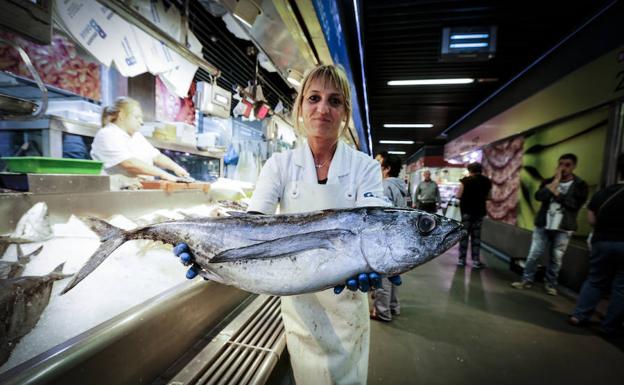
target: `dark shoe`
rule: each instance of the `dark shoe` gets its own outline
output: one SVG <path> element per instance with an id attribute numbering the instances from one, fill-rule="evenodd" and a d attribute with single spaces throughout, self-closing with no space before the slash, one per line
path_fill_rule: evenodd
<path id="1" fill-rule="evenodd" d="M 483 269 L 485 266 L 482 262 L 478 261 L 474 261 L 472 265 L 472 269 L 477 270 Z"/>
<path id="2" fill-rule="evenodd" d="M 393 310 L 391 310 L 391 314 L 394 316 L 399 316 L 400 314 L 400 312 Z"/>
<path id="3" fill-rule="evenodd" d="M 466 260 L 461 258 L 460 258 L 457 263 L 457 266 L 460 267 L 465 267 L 466 265 Z"/>
<path id="4" fill-rule="evenodd" d="M 588 325 L 590 323 L 586 320 L 581 320 L 574 316 L 570 316 L 567 321 L 571 326 L 580 327 L 584 327 Z"/>
<path id="5" fill-rule="evenodd" d="M 391 322 L 391 320 L 388 320 L 380 318 L 378 315 L 374 314 L 370 314 L 370 319 L 373 320 L 382 322 L 387 323 Z"/>

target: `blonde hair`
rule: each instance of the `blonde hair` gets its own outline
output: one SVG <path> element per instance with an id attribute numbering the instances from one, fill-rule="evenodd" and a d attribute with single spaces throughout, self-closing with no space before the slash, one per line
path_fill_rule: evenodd
<path id="1" fill-rule="evenodd" d="M 139 102 L 129 97 L 118 97 L 113 104 L 114 105 L 104 107 L 102 110 L 101 124 L 104 126 L 112 122 L 114 123 L 118 119 L 119 115 L 122 110 L 128 112 L 131 108 L 135 106 L 140 107 Z"/>
<path id="2" fill-rule="evenodd" d="M 308 89 L 313 81 L 320 80 L 324 81 L 325 85 L 330 84 L 334 87 L 339 90 L 344 100 L 345 115 L 346 119 L 339 136 L 346 132 L 345 128 L 349 125 L 352 107 L 351 100 L 351 93 L 348 79 L 342 67 L 333 65 L 319 65 L 308 72 L 305 76 L 302 82 L 300 91 L 295 100 L 293 108 L 292 117 L 295 129 L 301 134 L 305 136 L 305 127 L 302 126 L 302 106 L 305 93 Z"/>

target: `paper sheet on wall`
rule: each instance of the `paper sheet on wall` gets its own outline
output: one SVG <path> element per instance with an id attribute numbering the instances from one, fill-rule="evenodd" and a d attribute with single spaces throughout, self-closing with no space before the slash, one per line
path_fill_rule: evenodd
<path id="1" fill-rule="evenodd" d="M 74 38 L 78 42 L 90 52 L 98 61 L 109 67 L 113 59 L 113 51 L 112 47 L 117 45 L 116 39 L 119 37 L 114 33 L 113 26 L 109 24 L 108 19 L 114 15 L 109 9 L 101 5 L 96 0 L 60 0 L 54 2 L 56 14 L 58 15 L 62 24 Z"/>
<path id="2" fill-rule="evenodd" d="M 139 29 L 135 27 L 135 35 L 141 47 L 149 72 L 155 75 L 172 70 L 178 65 L 172 51 L 162 42 Z M 171 36 L 176 39 L 179 32 L 181 19 L 178 12 L 176 21 L 176 12 L 170 11 L 176 7 L 171 7 L 169 12 L 165 11 L 163 4 L 159 1 L 141 0 L 135 0 L 131 3 L 134 8 L 162 30 Z"/>
<path id="3" fill-rule="evenodd" d="M 183 98 L 187 96 L 191 84 L 198 66 L 189 62 L 178 54 L 174 53 L 175 58 L 179 64 L 176 68 L 160 75 L 161 78 L 169 90 L 178 96 Z M 202 45 L 194 34 L 189 31 L 188 33 L 189 49 L 193 52 L 201 56 L 202 49 Z"/>

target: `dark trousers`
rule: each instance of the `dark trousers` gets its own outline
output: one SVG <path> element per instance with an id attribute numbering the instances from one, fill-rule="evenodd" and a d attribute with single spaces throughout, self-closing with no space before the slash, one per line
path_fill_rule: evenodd
<path id="1" fill-rule="evenodd" d="M 470 237 L 472 261 L 479 261 L 480 257 L 480 236 L 483 217 L 479 216 L 475 216 L 468 214 L 462 214 L 462 225 L 466 231 L 467 229 L 468 235 L 460 240 L 459 251 L 459 259 L 466 259 L 468 247 L 468 239 Z"/>
<path id="2" fill-rule="evenodd" d="M 589 275 L 583 285 L 573 315 L 581 321 L 589 321 L 597 305 L 605 293 L 611 289 L 611 296 L 606 316 L 602 322 L 603 329 L 608 332 L 613 332 L 622 325 L 624 318 L 624 242 L 594 242 L 592 246 Z"/>
<path id="3" fill-rule="evenodd" d="M 437 209 L 437 205 L 436 202 L 418 202 L 418 209 L 421 210 L 431 213 L 436 213 Z"/>

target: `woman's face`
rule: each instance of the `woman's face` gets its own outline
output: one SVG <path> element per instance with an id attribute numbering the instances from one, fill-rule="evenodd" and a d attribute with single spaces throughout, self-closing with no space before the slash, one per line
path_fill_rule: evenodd
<path id="1" fill-rule="evenodd" d="M 343 94 L 329 82 L 327 82 L 322 79 L 316 79 L 309 84 L 303 96 L 302 105 L 302 115 L 307 136 L 322 139 L 336 139 L 339 137 L 342 123 L 346 118 L 345 102 Z"/>
<path id="2" fill-rule="evenodd" d="M 143 123 L 143 117 L 141 108 L 137 105 L 133 105 L 121 111 L 119 117 L 118 121 L 118 125 L 123 128 L 131 135 L 138 131 Z"/>

